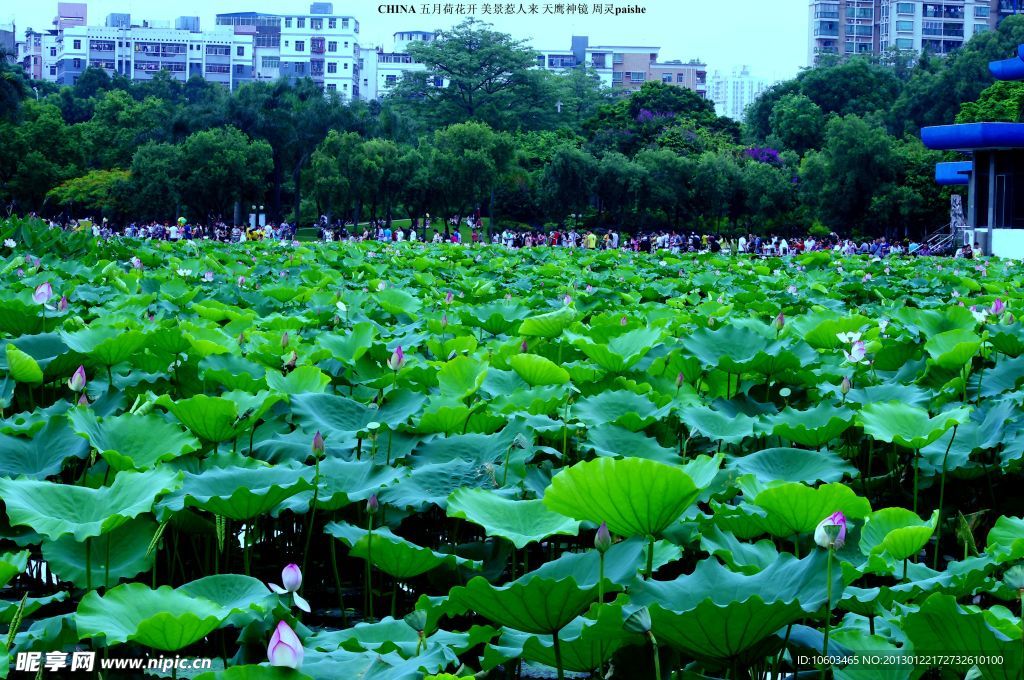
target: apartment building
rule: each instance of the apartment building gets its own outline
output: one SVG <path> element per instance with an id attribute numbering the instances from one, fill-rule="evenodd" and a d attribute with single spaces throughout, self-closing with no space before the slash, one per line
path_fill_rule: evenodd
<path id="1" fill-rule="evenodd" d="M 877 54 L 893 48 L 901 50 L 945 55 L 956 50 L 976 34 L 994 29 L 1007 17 L 1024 11 L 1024 3 L 1019 0 L 809 0 L 809 30 L 808 63 L 815 64 L 822 55 L 848 56 Z"/>
<path id="2" fill-rule="evenodd" d="M 740 121 L 744 119 L 746 108 L 770 85 L 766 79 L 757 77 L 752 74 L 748 65 L 733 69 L 730 73 L 715 71 L 710 78 L 709 85 L 709 98 L 714 101 L 717 115 L 726 116 Z"/>

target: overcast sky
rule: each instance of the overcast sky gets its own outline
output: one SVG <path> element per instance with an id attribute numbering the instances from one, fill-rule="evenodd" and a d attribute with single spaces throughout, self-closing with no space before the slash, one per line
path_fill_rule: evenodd
<path id="1" fill-rule="evenodd" d="M 755 74 L 773 81 L 790 77 L 807 63 L 807 1 L 800 0 L 640 0 L 639 5 L 646 8 L 646 14 L 630 16 L 563 15 L 480 17 L 518 38 L 529 39 L 535 48 L 568 49 L 571 34 L 590 35 L 591 44 L 629 44 L 661 46 L 661 59 L 699 59 L 707 63 L 709 72 L 748 65 Z M 212 26 L 217 12 L 254 11 L 283 14 L 308 12 L 309 2 L 300 0 L 104 0 L 89 1 L 89 23 L 101 25 L 109 12 L 130 12 L 134 23 L 142 19 L 173 19 L 180 15 L 199 16 L 203 27 Z M 449 27 L 463 18 L 456 16 L 414 14 L 392 15 L 378 13 L 379 0 L 335 0 L 335 13 L 355 16 L 361 23 L 361 44 L 390 46 L 393 33 L 400 30 L 427 30 Z M 15 22 L 20 36 L 26 27 L 49 29 L 58 3 L 48 0 L 0 0 L 0 23 Z M 420 10 L 424 0 L 403 0 Z M 626 0 L 616 0 L 615 5 L 627 6 Z"/>

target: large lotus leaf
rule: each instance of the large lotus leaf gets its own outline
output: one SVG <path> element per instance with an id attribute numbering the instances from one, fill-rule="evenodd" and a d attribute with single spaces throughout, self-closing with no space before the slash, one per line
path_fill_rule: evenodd
<path id="1" fill-rule="evenodd" d="M 408 468 L 382 465 L 377 465 L 368 460 L 356 461 L 348 461 L 336 458 L 329 458 L 320 462 L 319 490 L 317 494 L 317 509 L 330 511 L 337 510 L 351 503 L 368 499 L 371 495 L 378 494 L 387 486 L 409 474 Z M 314 492 L 311 490 L 298 493 L 284 500 L 272 513 L 276 516 L 283 510 L 289 510 L 297 514 L 303 514 L 308 511 Z"/>
<path id="2" fill-rule="evenodd" d="M 926 342 L 924 347 L 936 365 L 946 369 L 958 370 L 962 367 L 977 354 L 981 344 L 981 338 L 974 331 L 963 329 L 954 329 L 931 336 Z"/>
<path id="3" fill-rule="evenodd" d="M 442 566 L 452 567 L 461 566 L 479 569 L 480 563 L 461 558 L 455 555 L 437 552 L 415 544 L 394 534 L 387 527 L 374 528 L 372 540 L 368 531 L 343 522 L 333 522 L 324 527 L 327 533 L 343 541 L 351 547 L 351 556 L 369 560 L 375 566 L 386 573 L 398 579 L 407 579 L 415 577 Z"/>
<path id="4" fill-rule="evenodd" d="M 531 386 L 562 385 L 569 382 L 570 377 L 568 371 L 546 358 L 535 354 L 517 354 L 509 358 L 509 364 L 518 375 Z"/>
<path id="5" fill-rule="evenodd" d="M 99 417 L 90 409 L 76 408 L 69 411 L 68 418 L 74 430 L 87 439 L 88 443 L 100 453 L 112 468 L 119 470 L 144 470 L 199 449 L 199 442 L 181 428 L 154 414 L 140 415 L 128 413 L 117 416 Z"/>
<path id="6" fill-rule="evenodd" d="M 395 315 L 402 314 L 413 316 L 418 312 L 422 305 L 419 299 L 407 291 L 392 287 L 387 287 L 377 293 L 377 301 L 381 308 L 390 313 Z"/>
<path id="7" fill-rule="evenodd" d="M 256 391 L 266 387 L 266 375 L 267 371 L 265 367 L 244 357 L 227 354 L 206 356 L 199 362 L 200 376 L 209 383 L 221 385 L 228 389 Z"/>
<path id="8" fill-rule="evenodd" d="M 837 511 L 842 511 L 849 520 L 858 520 L 867 516 L 871 511 L 869 500 L 858 496 L 847 486 L 837 483 L 825 484 L 815 488 L 799 483 L 784 483 L 761 490 L 753 500 L 754 504 L 767 512 L 760 520 L 765 530 L 775 536 L 787 538 L 813 531 L 822 520 Z"/>
<path id="9" fill-rule="evenodd" d="M 204 599 L 218 605 L 227 613 L 244 612 L 255 608 L 274 594 L 264 583 L 253 577 L 236 574 L 217 574 L 195 580 L 178 587 L 177 591 L 191 597 Z"/>
<path id="10" fill-rule="evenodd" d="M 699 491 L 693 480 L 679 468 L 653 461 L 635 458 L 618 459 L 600 458 L 587 462 L 582 462 L 562 471 L 554 477 L 544 497 L 544 503 L 554 511 L 575 519 L 597 523 L 606 522 L 612 532 L 620 536 L 656 535 L 675 522 L 696 498 Z"/>
<path id="11" fill-rule="evenodd" d="M 89 451 L 89 445 L 75 434 L 63 418 L 54 417 L 38 432 L 30 439 L 0 433 L 0 477 L 11 477 L 24 476 L 36 479 L 42 479 L 60 473 L 66 458 L 85 458 Z"/>
<path id="12" fill-rule="evenodd" d="M 65 344 L 71 349 L 81 354 L 88 356 L 92 363 L 102 366 L 112 366 L 127 360 L 146 344 L 147 336 L 139 331 L 120 328 L 91 326 L 75 332 L 62 332 L 61 336 Z"/>
<path id="13" fill-rule="evenodd" d="M 968 308 L 956 306 L 949 306 L 941 309 L 921 309 L 909 307 L 903 307 L 894 315 L 907 327 L 929 337 L 954 329 L 973 329 L 978 325 Z"/>
<path id="14" fill-rule="evenodd" d="M 644 458 L 670 464 L 680 462 L 680 457 L 676 449 L 661 446 L 657 440 L 640 432 L 635 432 L 616 425 L 602 424 L 587 430 L 587 439 L 579 446 L 591 449 L 599 456 L 616 457 L 622 456 Z"/>
<path id="15" fill-rule="evenodd" d="M 150 511 L 157 497 L 181 486 L 181 475 L 170 470 L 159 469 L 143 473 L 131 472 L 119 472 L 111 485 L 96 489 L 20 478 L 16 480 L 0 479 L 0 496 L 4 501 L 11 524 L 28 526 L 53 541 L 70 534 L 78 541 L 110 531 L 143 513 Z"/>
<path id="16" fill-rule="evenodd" d="M 691 406 L 682 410 L 680 416 L 683 423 L 693 431 L 713 440 L 720 440 L 727 443 L 737 443 L 753 435 L 756 419 L 740 413 L 730 414 L 714 410 L 705 406 Z"/>
<path id="17" fill-rule="evenodd" d="M 153 520 L 143 517 L 138 517 L 92 540 L 90 566 L 91 580 L 86 571 L 86 543 L 75 540 L 72 536 L 65 536 L 55 541 L 43 541 L 42 554 L 50 570 L 62 580 L 84 588 L 90 583 L 94 586 L 107 584 L 114 586 L 123 578 L 131 578 L 151 568 L 154 555 L 148 550 L 158 526 Z"/>
<path id="18" fill-rule="evenodd" d="M 825 403 L 821 403 L 801 412 L 788 407 L 778 414 L 769 419 L 772 435 L 779 436 L 793 443 L 810 447 L 821 447 L 836 438 L 852 425 L 854 413 L 850 408 L 838 407 Z"/>
<path id="19" fill-rule="evenodd" d="M 7 552 L 0 554 L 0 588 L 4 587 L 17 575 L 25 571 L 29 555 L 29 551 L 25 550 L 20 552 L 14 553 Z"/>
<path id="20" fill-rule="evenodd" d="M 400 508 L 413 508 L 421 511 L 430 505 L 436 505 L 442 508 L 446 506 L 448 497 L 457 489 L 465 487 L 490 489 L 498 486 L 493 464 L 473 461 L 459 460 L 454 462 L 425 465 L 416 469 L 409 475 L 383 491 L 378 499 Z"/>
<path id="21" fill-rule="evenodd" d="M 895 443 L 911 449 L 920 449 L 936 440 L 946 431 L 955 425 L 967 422 L 970 416 L 970 409 L 960 408 L 944 412 L 934 417 L 929 417 L 928 412 L 922 408 L 899 402 L 868 403 L 860 410 L 858 418 L 859 423 L 867 434 L 880 441 Z"/>
<path id="22" fill-rule="evenodd" d="M 581 399 L 572 406 L 571 413 L 589 427 L 610 423 L 622 426 L 632 431 L 640 431 L 668 413 L 668 407 L 658 408 L 648 397 L 625 390 L 608 390 L 592 396 Z"/>
<path id="23" fill-rule="evenodd" d="M 354 325 L 350 333 L 344 336 L 329 334 L 318 335 L 317 342 L 326 349 L 339 361 L 347 365 L 352 365 L 361 358 L 369 350 L 377 336 L 377 328 L 369 322 L 361 322 Z"/>
<path id="24" fill-rule="evenodd" d="M 161 501 L 158 507 L 176 512 L 186 507 L 201 508 L 217 515 L 240 521 L 248 520 L 268 512 L 289 497 L 304 491 L 312 490 L 313 469 L 296 462 L 285 464 L 252 468 L 236 466 L 211 468 L 198 473 L 185 473 L 182 488 Z"/>
<path id="25" fill-rule="evenodd" d="M 465 356 L 459 356 L 441 365 L 438 374 L 438 380 L 442 397 L 460 400 L 470 396 L 480 389 L 487 374 L 488 368 L 486 364 Z"/>
<path id="26" fill-rule="evenodd" d="M 108 644 L 117 644 L 131 641 L 163 651 L 176 651 L 196 642 L 217 628 L 228 613 L 220 605 L 201 597 L 193 597 L 164 585 L 154 590 L 142 584 L 132 583 L 114 587 L 101 596 L 95 591 L 88 592 L 79 604 L 76 616 L 76 624 L 80 639 L 95 638 L 103 639 Z"/>
<path id="27" fill-rule="evenodd" d="M 53 603 L 62 602 L 68 599 L 68 594 L 65 590 L 53 594 L 40 597 L 27 597 L 23 609 L 21 606 L 21 600 L 16 600 L 8 601 L 0 600 L 0 625 L 7 626 L 13 621 L 15 615 L 20 611 L 23 618 L 31 617 L 32 615 L 43 607 Z"/>
<path id="28" fill-rule="evenodd" d="M 834 644 L 840 645 L 852 654 L 860 654 L 862 658 L 877 655 L 885 656 L 886 666 L 863 666 L 853 663 L 843 668 L 833 667 L 834 680 L 909 680 L 913 666 L 910 653 L 880 635 L 872 635 L 869 631 L 852 628 L 833 629 L 830 639 L 830 655 Z M 893 663 L 894 660 L 906 655 L 906 663 Z"/>
<path id="29" fill-rule="evenodd" d="M 693 333 L 683 346 L 684 350 L 699 359 L 703 365 L 733 373 L 739 373 L 749 369 L 755 362 L 756 358 L 767 349 L 771 341 L 763 335 L 745 326 L 728 325 L 716 330 L 701 328 Z"/>
<path id="30" fill-rule="evenodd" d="M 42 384 L 44 376 L 41 368 L 34 358 L 14 345 L 9 343 L 6 347 L 6 357 L 7 371 L 11 378 L 17 382 L 32 385 Z"/>
<path id="31" fill-rule="evenodd" d="M 1016 358 L 1024 353 L 1024 325 L 1020 324 L 1015 324 L 1011 326 L 1005 326 L 999 325 L 990 327 L 988 341 L 997 351 L 1010 357 Z"/>
<path id="32" fill-rule="evenodd" d="M 514 581 L 502 586 L 495 586 L 479 575 L 470 580 L 466 586 L 455 587 L 450 591 L 448 606 L 455 611 L 475 611 L 482 616 L 496 623 L 529 633 L 552 634 L 560 630 L 585 611 L 596 598 L 598 593 L 597 585 L 586 588 L 580 588 L 572 578 L 553 580 L 539 577 Z"/>
<path id="33" fill-rule="evenodd" d="M 230 441 L 239 435 L 245 429 L 238 426 L 244 418 L 239 412 L 237 404 L 229 399 L 201 394 L 174 402 L 165 394 L 157 402 L 164 406 L 197 437 L 205 441 L 216 443 Z"/>
<path id="34" fill-rule="evenodd" d="M 636 583 L 631 590 L 631 603 L 649 606 L 655 637 L 699 658 L 720 660 L 732 658 L 749 649 L 784 626 L 804 618 L 826 603 L 826 561 L 830 557 L 823 551 L 816 551 L 801 560 L 784 554 L 767 568 L 752 575 L 735 573 L 712 559 L 700 561 L 693 573 L 668 582 L 645 581 Z M 840 569 L 833 569 L 832 600 L 838 603 L 843 585 Z"/>
<path id="35" fill-rule="evenodd" d="M 624 615 L 621 604 L 606 604 L 593 607 L 586 616 L 576 618 L 559 632 L 559 638 L 562 666 L 564 670 L 574 672 L 587 672 L 595 670 L 610 659 L 618 649 L 625 645 L 638 643 L 642 640 L 639 635 L 629 633 L 623 628 Z M 522 645 L 522 655 L 525 660 L 542 664 L 554 668 L 556 664 L 552 637 L 547 635 L 528 635 L 507 629 L 500 642 L 501 645 L 518 643 Z"/>
<path id="36" fill-rule="evenodd" d="M 819 482 L 839 482 L 847 475 L 855 476 L 858 470 L 834 453 L 788 448 L 770 448 L 732 460 L 727 467 L 735 470 L 740 474 L 752 474 L 761 482 L 777 481 L 814 483 Z"/>
<path id="37" fill-rule="evenodd" d="M 554 338 L 558 336 L 574 321 L 576 316 L 574 311 L 569 305 L 553 311 L 529 317 L 523 320 L 518 331 L 518 335 L 548 338 Z"/>
<path id="38" fill-rule="evenodd" d="M 794 332 L 802 337 L 810 345 L 816 349 L 833 350 L 839 347 L 841 343 L 837 336 L 841 333 L 857 332 L 872 322 L 870 318 L 857 314 L 838 318 L 833 311 L 823 310 L 806 314 L 787 320 L 786 330 Z"/>
<path id="39" fill-rule="evenodd" d="M 965 673 L 974 665 L 970 656 L 1001 656 L 1001 663 L 978 664 L 981 679 L 988 680 L 1020 680 L 1020 669 L 1024 667 L 1024 656 L 1019 625 L 1014 626 L 1012 636 L 990 625 L 984 613 L 959 606 L 953 596 L 936 592 L 927 598 L 918 611 L 908 613 L 903 619 L 901 627 L 913 646 L 915 656 L 955 656 L 948 659 L 936 660 L 945 669 Z"/>
<path id="40" fill-rule="evenodd" d="M 287 395 L 310 393 L 323 393 L 332 380 L 315 366 L 300 366 L 285 376 L 276 371 L 269 371 L 266 376 L 267 385 L 272 389 Z"/>
<path id="41" fill-rule="evenodd" d="M 747 574 L 754 574 L 772 565 L 779 557 L 779 553 L 771 540 L 762 540 L 752 544 L 741 541 L 732 533 L 722 531 L 719 527 L 713 526 L 702 531 L 700 541 L 701 549 L 723 561 L 730 568 L 735 571 Z"/>
<path id="42" fill-rule="evenodd" d="M 622 372 L 628 370 L 641 359 L 661 340 L 663 333 L 660 329 L 648 326 L 634 329 L 605 341 L 596 340 L 588 336 L 570 332 L 565 335 L 570 343 L 579 349 L 600 367 L 611 372 Z"/>
<path id="43" fill-rule="evenodd" d="M 905 559 L 916 554 L 925 546 L 935 530 L 939 519 L 937 509 L 928 521 L 921 520 L 913 511 L 894 506 L 873 512 L 867 519 L 862 529 L 860 541 L 860 550 L 864 555 L 883 554 L 897 561 Z"/>
<path id="44" fill-rule="evenodd" d="M 1015 561 L 1024 558 L 1024 518 L 1002 516 L 997 519 L 995 524 L 988 534 L 986 552 L 994 557 L 997 561 L 1002 563 Z"/>
<path id="45" fill-rule="evenodd" d="M 548 509 L 542 500 L 517 501 L 502 496 L 495 492 L 477 488 L 456 490 L 448 499 L 447 516 L 465 519 L 483 527 L 489 536 L 497 536 L 508 539 L 520 550 L 532 542 L 539 542 L 554 534 L 577 535 L 580 523 Z"/>
<path id="46" fill-rule="evenodd" d="M 594 549 L 578 553 L 566 552 L 556 559 L 545 563 L 524 576 L 523 580 L 530 578 L 543 578 L 551 580 L 573 579 L 581 588 L 599 584 L 601 562 L 599 554 Z M 604 557 L 604 576 L 607 591 L 617 586 L 624 588 L 631 584 L 641 569 L 646 569 L 646 554 L 649 544 L 643 537 L 634 537 L 613 544 Z M 679 557 L 679 548 L 667 541 L 656 541 L 654 558 L 652 566 L 656 570 Z"/>
<path id="47" fill-rule="evenodd" d="M 326 437 L 335 432 L 342 439 L 366 429 L 366 425 L 371 422 L 379 422 L 395 430 L 420 411 L 426 396 L 407 390 L 400 390 L 388 395 L 383 405 L 378 408 L 364 404 L 349 398 L 330 394 L 305 394 L 292 397 L 291 401 L 292 409 L 297 418 L 304 423 L 304 428 L 309 431 L 320 430 Z"/>

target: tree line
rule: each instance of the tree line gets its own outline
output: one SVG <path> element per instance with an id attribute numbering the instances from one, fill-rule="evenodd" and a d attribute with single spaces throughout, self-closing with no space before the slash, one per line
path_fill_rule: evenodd
<path id="1" fill-rule="evenodd" d="M 388 96 L 374 102 L 343 102 L 308 80 L 247 83 L 232 92 L 196 77 L 182 84 L 163 72 L 143 83 L 89 68 L 71 88 L 26 81 L 18 68 L 0 60 L 0 198 L 8 213 L 101 214 L 113 220 L 231 219 L 235 205 L 262 204 L 272 219 L 308 224 L 323 214 L 352 221 L 479 212 L 523 228 L 570 223 L 596 227 L 717 231 L 835 231 L 860 235 L 920 233 L 947 221 L 949 193 L 932 182 L 934 164 L 943 157 L 922 147 L 917 134 L 923 125 L 982 119 L 1019 120 L 1024 91 L 1017 83 L 992 83 L 986 63 L 1009 55 L 1024 38 L 1024 19 L 1013 17 L 946 58 L 889 53 L 878 59 L 855 58 L 822 63 L 768 89 L 749 109 L 743 124 L 716 115 L 712 103 L 685 89 L 650 82 L 629 96 L 616 95 L 589 69 L 573 69 L 561 74 L 533 68 L 537 54 L 522 42 L 472 19 L 439 34 L 437 41 L 409 47 L 425 70 L 407 75 Z"/>

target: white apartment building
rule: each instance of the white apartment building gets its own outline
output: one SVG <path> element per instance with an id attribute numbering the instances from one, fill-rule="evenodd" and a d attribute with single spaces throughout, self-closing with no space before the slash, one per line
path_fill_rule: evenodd
<path id="1" fill-rule="evenodd" d="M 744 119 L 746 108 L 769 86 L 769 82 L 765 79 L 754 76 L 746 65 L 735 69 L 728 73 L 715 71 L 710 78 L 708 96 L 715 104 L 716 113 L 721 116 L 727 116 L 739 121 Z"/>
<path id="2" fill-rule="evenodd" d="M 890 47 L 918 52 L 926 50 L 935 54 L 947 54 L 959 48 L 974 35 L 991 30 L 998 15 L 992 9 L 991 0 L 969 0 L 934 2 L 883 0 L 880 7 L 879 30 L 879 46 L 882 51 Z"/>

